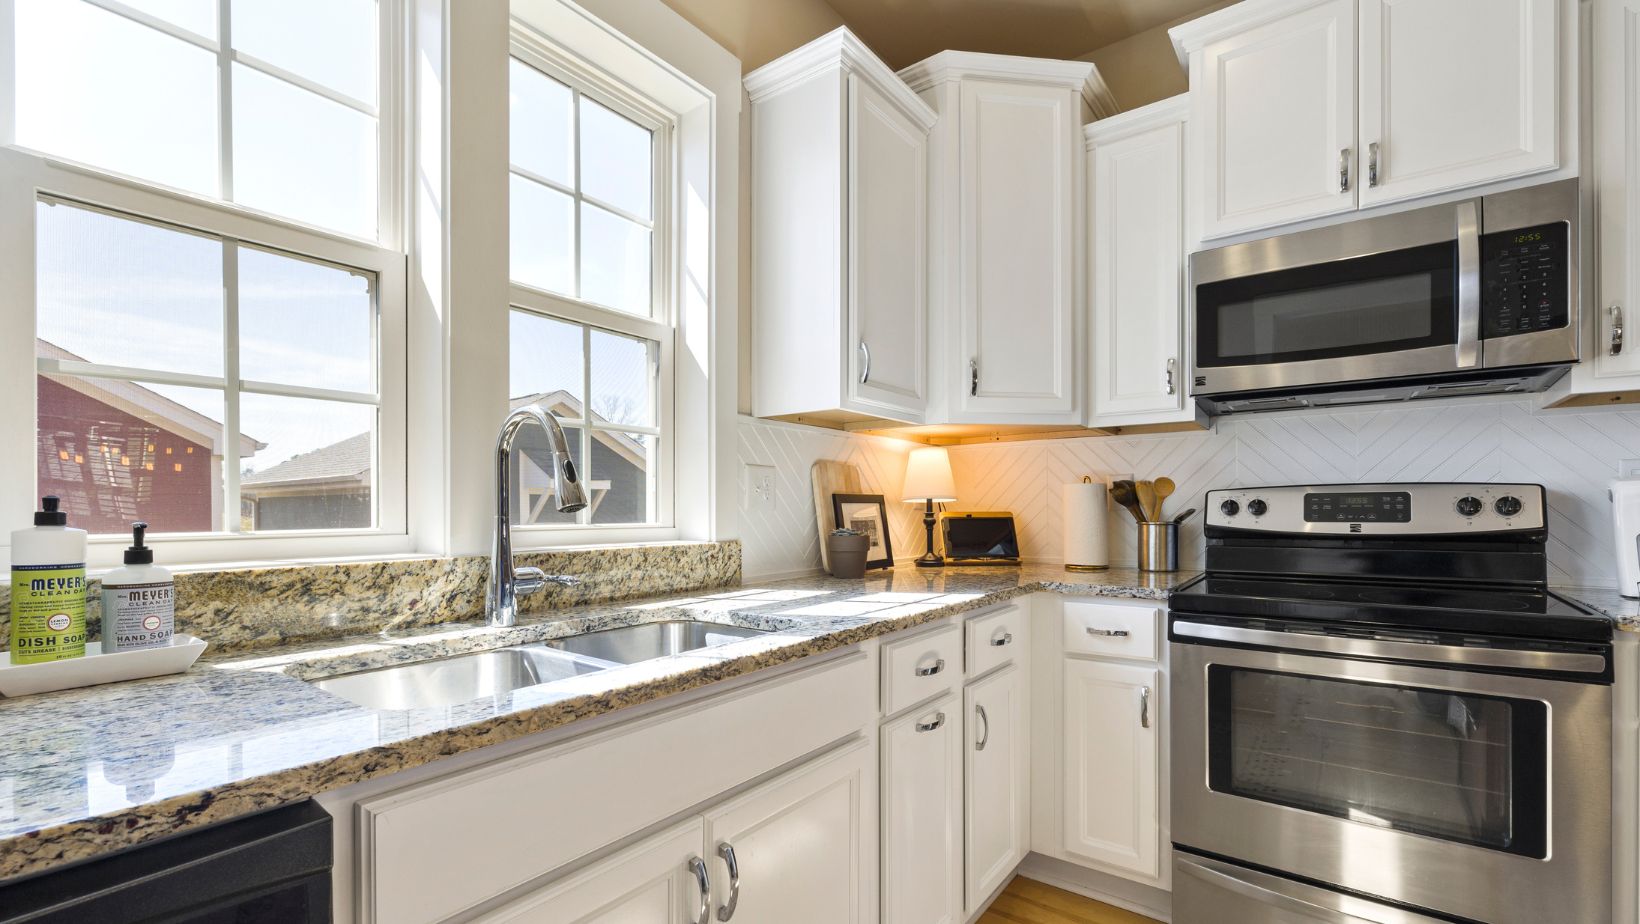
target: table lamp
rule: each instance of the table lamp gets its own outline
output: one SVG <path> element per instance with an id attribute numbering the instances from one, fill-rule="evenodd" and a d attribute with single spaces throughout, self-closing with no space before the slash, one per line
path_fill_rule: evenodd
<path id="1" fill-rule="evenodd" d="M 941 446 L 913 449 L 909 456 L 903 490 L 903 500 L 908 503 L 921 503 L 925 505 L 924 520 L 926 535 L 926 552 L 914 562 L 919 567 L 943 567 L 944 561 L 935 551 L 934 528 L 937 521 L 933 505 L 938 502 L 948 502 L 956 500 L 954 480 L 947 450 Z"/>

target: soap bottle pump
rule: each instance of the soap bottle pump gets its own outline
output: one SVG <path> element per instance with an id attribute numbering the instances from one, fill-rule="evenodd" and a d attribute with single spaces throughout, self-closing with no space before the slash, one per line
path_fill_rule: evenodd
<path id="1" fill-rule="evenodd" d="M 154 552 L 144 541 L 148 523 L 138 521 L 132 525 L 133 545 L 124 551 L 124 566 L 105 575 L 102 581 L 103 649 L 105 653 L 130 651 L 171 645 L 174 632 L 174 581 L 170 572 L 153 564 Z"/>

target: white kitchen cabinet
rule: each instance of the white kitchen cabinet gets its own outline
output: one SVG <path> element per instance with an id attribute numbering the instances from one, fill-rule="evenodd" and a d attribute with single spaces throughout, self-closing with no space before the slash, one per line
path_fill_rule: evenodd
<path id="1" fill-rule="evenodd" d="M 683 825 L 647 839 L 607 859 L 477 919 L 481 924 L 674 924 L 698 921 L 703 899 L 698 876 L 705 875 L 704 822 L 697 817 Z"/>
<path id="2" fill-rule="evenodd" d="M 1173 31 L 1173 36 L 1189 35 L 1192 123 L 1196 141 L 1194 175 L 1199 180 L 1200 232 L 1205 239 L 1348 211 L 1356 207 L 1354 176 L 1356 121 L 1355 0 L 1312 2 L 1284 4 L 1291 9 L 1275 16 L 1271 3 L 1242 3 Z"/>
<path id="3" fill-rule="evenodd" d="M 790 924 L 859 924 L 875 920 L 872 905 L 876 896 L 871 881 L 875 868 L 877 836 L 874 776 L 875 751 L 862 740 L 748 792 L 705 814 L 707 843 L 712 854 L 710 879 L 717 920 Z"/>
<path id="4" fill-rule="evenodd" d="M 1116 111 L 1093 64 L 945 51 L 900 73 L 939 116 L 932 137 L 930 178 L 931 421 L 944 423 L 1081 425 L 1085 417 L 1082 376 L 1084 323 L 1080 309 L 1083 289 L 1080 126 L 1091 118 Z"/>
<path id="5" fill-rule="evenodd" d="M 966 870 L 964 877 L 967 916 L 976 914 L 995 891 L 1005 884 L 1029 849 L 1030 792 L 1028 690 L 1023 669 L 1016 662 L 969 684 L 963 694 L 968 731 L 965 749 L 965 788 L 964 811 Z"/>
<path id="6" fill-rule="evenodd" d="M 963 724 L 960 713 L 962 705 L 952 693 L 881 727 L 882 922 L 900 924 L 962 924 L 963 812 Z"/>
<path id="7" fill-rule="evenodd" d="M 1161 877 L 1160 761 L 1161 749 L 1160 720 L 1161 672 L 1152 666 L 1065 659 L 1063 686 L 1063 836 L 1066 853 L 1152 879 Z"/>
<path id="8" fill-rule="evenodd" d="M 1558 165 L 1558 0 L 1359 0 L 1359 149 L 1363 164 L 1359 201 L 1365 207 L 1552 169 Z"/>
<path id="9" fill-rule="evenodd" d="M 1092 427 L 1115 427 L 1197 421 L 1198 411 L 1186 395 L 1187 351 L 1184 296 L 1185 140 L 1188 97 L 1179 96 L 1084 127 L 1089 177 L 1092 339 L 1091 343 Z"/>
<path id="10" fill-rule="evenodd" d="M 745 82 L 752 104 L 753 409 L 756 416 L 801 418 L 832 424 L 881 419 L 917 423 L 925 421 L 928 390 L 927 351 L 927 195 L 928 135 L 936 117 L 906 85 L 846 29 L 839 29 L 749 74 Z"/>

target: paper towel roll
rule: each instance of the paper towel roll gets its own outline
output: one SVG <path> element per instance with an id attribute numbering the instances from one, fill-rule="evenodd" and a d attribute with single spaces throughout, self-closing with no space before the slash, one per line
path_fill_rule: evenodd
<path id="1" fill-rule="evenodd" d="M 1066 569 L 1073 571 L 1099 571 L 1107 569 L 1109 564 L 1107 537 L 1107 489 L 1105 484 L 1089 480 L 1064 486 L 1063 494 L 1064 560 Z"/>

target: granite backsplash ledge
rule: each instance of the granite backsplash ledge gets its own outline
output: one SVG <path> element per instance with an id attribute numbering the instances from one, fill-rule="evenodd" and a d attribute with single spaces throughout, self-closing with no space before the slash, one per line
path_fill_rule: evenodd
<path id="1" fill-rule="evenodd" d="M 205 638 L 218 653 L 481 618 L 489 558 L 482 556 L 451 557 L 184 572 L 176 574 L 176 631 Z M 740 542 L 677 542 L 519 552 L 514 563 L 577 578 L 573 586 L 550 585 L 526 600 L 528 609 L 538 611 L 734 585 L 740 583 L 742 554 Z M 100 583 L 93 578 L 88 594 L 88 630 L 92 639 L 100 639 Z M 10 644 L 9 584 L 0 584 L 0 646 Z"/>

